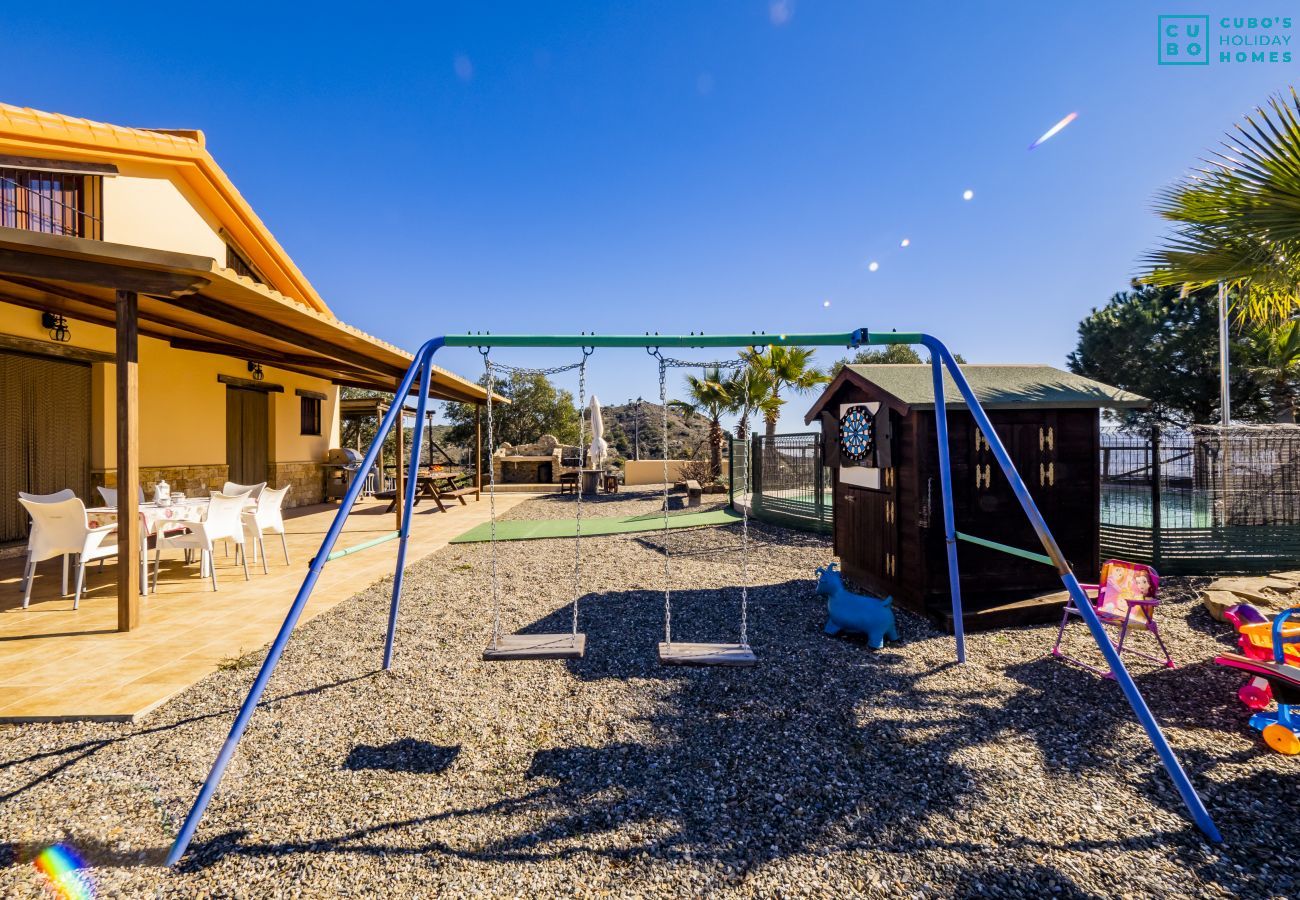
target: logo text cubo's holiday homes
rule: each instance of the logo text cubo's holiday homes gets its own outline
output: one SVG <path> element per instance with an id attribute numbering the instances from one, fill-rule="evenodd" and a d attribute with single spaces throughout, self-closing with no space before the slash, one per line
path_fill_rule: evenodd
<path id="1" fill-rule="evenodd" d="M 1261 16 L 1227 15 L 1218 17 L 1180 14 L 1158 16 L 1158 61 L 1160 65 L 1183 66 L 1206 66 L 1214 62 L 1221 64 L 1284 64 L 1293 62 L 1293 20 L 1291 16 Z"/>

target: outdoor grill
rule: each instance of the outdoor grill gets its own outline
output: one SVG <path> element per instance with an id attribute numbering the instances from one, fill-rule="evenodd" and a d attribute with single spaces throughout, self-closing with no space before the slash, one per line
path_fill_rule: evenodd
<path id="1" fill-rule="evenodd" d="M 325 495 L 327 500 L 342 499 L 359 471 L 363 458 L 361 453 L 351 448 L 336 448 L 328 451 L 325 463 L 326 475 L 326 486 Z"/>

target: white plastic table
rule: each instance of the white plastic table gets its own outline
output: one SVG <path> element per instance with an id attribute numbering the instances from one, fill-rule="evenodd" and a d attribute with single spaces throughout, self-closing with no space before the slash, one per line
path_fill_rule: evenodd
<path id="1" fill-rule="evenodd" d="M 173 501 L 172 505 L 160 506 L 154 502 L 139 503 L 140 539 L 141 595 L 148 595 L 148 537 L 159 533 L 159 529 L 170 530 L 168 525 L 181 526 L 188 521 L 194 522 L 203 521 L 206 517 L 210 503 L 209 498 L 187 498 Z M 86 509 L 90 528 L 118 523 L 118 513 L 116 507 L 94 507 Z M 245 499 L 245 508 L 256 507 L 256 501 L 250 497 Z"/>

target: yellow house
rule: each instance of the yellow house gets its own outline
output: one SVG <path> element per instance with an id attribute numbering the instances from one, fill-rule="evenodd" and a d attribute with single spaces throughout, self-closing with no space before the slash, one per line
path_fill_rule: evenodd
<path id="1" fill-rule="evenodd" d="M 147 486 L 161 479 L 188 493 L 220 488 L 224 482 L 290 484 L 292 504 L 318 503 L 323 498 L 325 452 L 338 445 L 340 387 L 349 385 L 393 391 L 411 355 L 338 320 L 207 151 L 202 132 L 127 128 L 0 104 L 0 546 L 23 539 L 28 523 L 16 501 L 17 491 L 45 493 L 69 487 L 92 506 L 98 485 Z M 448 372 L 434 371 L 432 396 L 482 403 L 482 388 Z"/>

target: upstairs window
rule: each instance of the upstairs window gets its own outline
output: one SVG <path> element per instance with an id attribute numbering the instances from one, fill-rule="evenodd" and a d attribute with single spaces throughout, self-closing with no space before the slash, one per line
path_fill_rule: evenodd
<path id="1" fill-rule="evenodd" d="M 102 240 L 102 176 L 94 174 L 13 167 L 2 164 L 7 161 L 0 156 L 0 226 L 50 234 Z"/>

